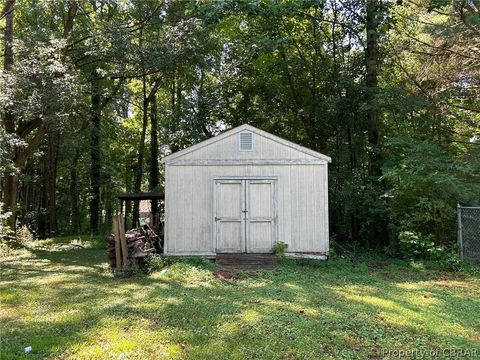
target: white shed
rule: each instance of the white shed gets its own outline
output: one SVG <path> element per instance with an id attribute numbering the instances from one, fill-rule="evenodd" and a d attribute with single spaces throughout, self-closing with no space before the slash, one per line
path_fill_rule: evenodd
<path id="1" fill-rule="evenodd" d="M 194 255 L 214 257 L 218 253 L 271 253 L 274 242 L 283 241 L 288 245 L 286 256 L 321 258 L 326 258 L 329 250 L 328 201 L 328 169 L 329 157 L 293 143 L 248 125 L 242 125 L 217 136 L 165 157 L 163 161 L 165 167 L 165 254 L 172 256 L 190 256 Z"/>

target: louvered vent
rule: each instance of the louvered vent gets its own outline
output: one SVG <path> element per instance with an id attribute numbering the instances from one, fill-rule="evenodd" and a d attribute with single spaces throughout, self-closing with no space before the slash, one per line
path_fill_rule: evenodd
<path id="1" fill-rule="evenodd" d="M 251 132 L 241 132 L 239 135 L 239 150 L 242 151 L 252 151 L 253 149 L 253 133 Z"/>

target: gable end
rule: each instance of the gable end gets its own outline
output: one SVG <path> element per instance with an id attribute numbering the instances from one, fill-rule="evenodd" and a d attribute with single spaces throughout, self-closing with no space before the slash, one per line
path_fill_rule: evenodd
<path id="1" fill-rule="evenodd" d="M 331 158 L 327 156 L 312 150 L 279 137 L 246 124 L 237 127 L 229 130 L 219 135 L 206 140 L 182 150 L 167 156 L 162 159 L 162 163 L 176 162 L 180 162 L 185 155 L 190 154 L 186 159 L 191 159 L 194 152 L 219 142 L 228 138 L 234 136 L 230 141 L 234 140 L 237 145 L 235 149 L 239 156 L 244 159 L 249 156 L 248 154 L 253 152 L 256 148 L 256 143 L 261 140 L 256 137 L 264 138 L 284 147 L 289 148 L 319 160 L 323 162 L 331 162 Z"/>

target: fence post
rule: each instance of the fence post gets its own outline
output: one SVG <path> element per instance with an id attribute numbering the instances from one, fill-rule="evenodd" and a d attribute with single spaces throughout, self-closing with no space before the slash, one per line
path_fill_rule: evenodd
<path id="1" fill-rule="evenodd" d="M 464 259 L 463 248 L 463 240 L 462 221 L 462 215 L 461 217 L 462 208 L 460 204 L 457 204 L 458 224 L 458 238 L 459 246 L 460 258 L 463 262 Z"/>

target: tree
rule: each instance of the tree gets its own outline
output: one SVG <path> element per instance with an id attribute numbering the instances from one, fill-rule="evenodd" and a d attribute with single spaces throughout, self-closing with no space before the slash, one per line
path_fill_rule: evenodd
<path id="1" fill-rule="evenodd" d="M 7 0 L 4 5 L 0 18 L 5 17 L 4 42 L 4 72 L 8 72 L 12 70 L 14 60 L 13 57 L 13 36 L 14 8 L 15 0 Z M 9 172 L 4 175 L 2 196 L 2 200 L 4 207 L 4 212 L 8 212 L 9 210 L 13 210 L 16 202 L 16 194 L 17 190 L 16 186 L 17 180 L 17 176 Z M 4 108 L 3 125 L 6 134 L 10 135 L 15 132 L 15 122 L 12 107 L 10 103 L 7 103 Z M 10 227 L 15 231 L 15 216 L 10 217 Z M 12 153 L 9 157 L 13 157 Z"/>
<path id="2" fill-rule="evenodd" d="M 102 233 L 108 229 L 111 215 L 117 211 L 116 192 L 160 191 L 164 177 L 159 158 L 246 122 L 332 157 L 329 186 L 331 237 L 351 246 L 384 246 L 407 231 L 434 238 L 439 244 L 453 241 L 455 201 L 478 203 L 479 116 L 479 8 L 471 1 L 428 0 L 389 2 L 375 0 L 239 1 L 235 2 L 91 1 L 24 2 L 4 1 L 1 13 L 4 66 L 0 76 L 2 200 L 7 203 L 3 210 L 15 209 L 18 221 L 41 235 L 85 232 Z M 140 208 L 126 206 L 127 217 L 137 223 Z"/>
<path id="3" fill-rule="evenodd" d="M 36 48 L 31 48 L 25 43 L 17 45 L 15 51 L 21 58 L 15 63 L 13 58 L 14 48 L 14 34 L 13 30 L 14 16 L 14 1 L 9 0 L 5 3 L 4 12 L 6 20 L 6 26 L 4 32 L 4 70 L 2 78 L 2 87 L 5 91 L 0 99 L 5 109 L 5 113 L 2 122 L 6 134 L 16 139 L 16 143 L 12 147 L 10 151 L 10 158 L 15 168 L 15 172 L 10 171 L 4 175 L 3 185 L 3 202 L 6 210 L 13 210 L 10 226 L 15 230 L 16 216 L 15 209 L 18 193 L 18 172 L 23 170 L 27 162 L 42 143 L 49 128 L 55 126 L 55 122 L 67 116 L 68 111 L 73 109 L 75 102 L 63 102 L 66 96 L 70 96 L 79 90 L 76 81 L 76 76 L 66 57 L 67 51 L 66 42 L 72 30 L 77 7 L 75 2 L 70 3 L 61 37 L 51 40 L 50 43 L 38 44 Z"/>
<path id="4" fill-rule="evenodd" d="M 378 0 L 367 0 L 366 7 L 366 44 L 365 53 L 366 71 L 365 82 L 367 89 L 367 98 L 368 138 L 369 144 L 372 148 L 372 163 L 370 167 L 370 172 L 372 176 L 380 177 L 381 173 L 381 166 L 378 155 L 379 137 L 379 119 L 378 106 L 376 101 L 376 97 L 378 92 L 378 63 L 379 59 L 378 48 L 378 40 L 379 24 L 378 13 L 380 8 L 380 4 Z"/>

